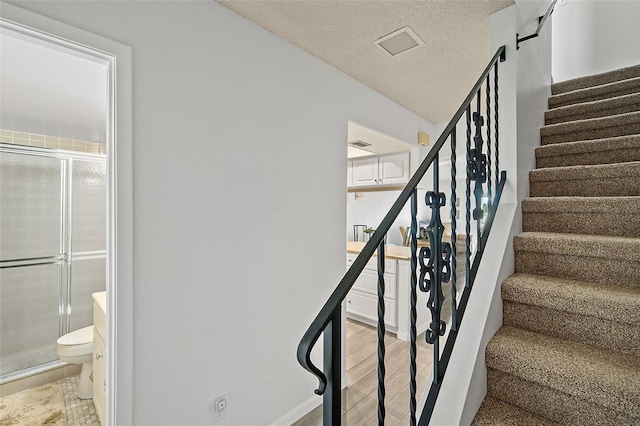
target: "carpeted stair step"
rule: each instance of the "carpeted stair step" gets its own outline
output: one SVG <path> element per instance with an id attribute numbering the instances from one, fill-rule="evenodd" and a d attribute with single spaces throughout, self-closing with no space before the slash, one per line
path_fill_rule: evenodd
<path id="1" fill-rule="evenodd" d="M 534 382 L 525 380 L 520 377 L 489 368 L 487 372 L 488 386 L 488 398 L 499 401 L 503 404 L 511 404 L 504 409 L 526 410 L 524 413 L 537 412 L 544 416 L 544 421 L 553 421 L 566 425 L 589 425 L 606 426 L 637 425 L 640 420 L 622 412 L 611 410 L 605 410 L 599 405 L 574 396 Z"/>
<path id="2" fill-rule="evenodd" d="M 534 170 L 529 173 L 530 197 L 591 196 L 603 197 L 634 196 L 640 195 L 640 162 L 627 162 L 629 163 L 561 167 L 547 168 Z"/>
<path id="3" fill-rule="evenodd" d="M 594 118 L 598 118 L 627 113 L 636 111 L 640 111 L 640 92 L 628 95 L 620 96 L 603 100 L 582 103 L 551 109 L 545 112 L 545 125 L 556 124 L 578 120 L 582 120 Z"/>
<path id="4" fill-rule="evenodd" d="M 537 168 L 561 167 L 566 166 L 587 165 L 604 164 L 640 161 L 640 135 L 629 135 L 625 136 L 583 141 L 579 141 L 556 144 L 551 144 L 537 147 L 535 151 Z"/>
<path id="5" fill-rule="evenodd" d="M 578 78 L 556 83 L 554 83 L 551 87 L 552 94 L 555 95 L 563 93 L 611 83 L 618 81 L 625 80 L 633 78 L 640 77 L 640 65 L 638 65 L 602 73 Z"/>
<path id="6" fill-rule="evenodd" d="M 640 196 L 623 197 L 537 197 L 524 199 L 522 204 L 523 232 L 546 232 L 617 236 L 640 237 Z"/>
<path id="7" fill-rule="evenodd" d="M 550 96 L 548 102 L 548 108 L 552 109 L 575 104 L 600 100 L 636 93 L 640 92 L 640 77 L 636 77 L 628 79 L 609 83 L 597 86 L 588 87 Z"/>
<path id="8" fill-rule="evenodd" d="M 514 237 L 515 271 L 519 273 L 564 278 L 603 284 L 610 284 L 622 286 L 640 287 L 640 239 L 636 238 L 608 236 L 601 236 L 536 232 L 526 232 Z"/>
<path id="9" fill-rule="evenodd" d="M 502 293 L 504 313 L 504 324 L 528 330 L 618 351 L 636 356 L 640 360 L 640 287 L 629 287 L 613 285 L 604 286 L 597 284 L 566 279 L 526 274 L 515 274 L 502 283 Z"/>
<path id="10" fill-rule="evenodd" d="M 484 400 L 472 423 L 473 426 L 545 426 L 557 425 L 557 423 L 553 422 L 500 400 L 487 396 Z"/>
<path id="11" fill-rule="evenodd" d="M 605 117 L 579 120 L 556 124 L 548 125 L 541 128 L 540 132 L 541 138 L 541 145 L 607 138 L 631 135 L 640 134 L 640 111 Z"/>
<path id="12" fill-rule="evenodd" d="M 600 406 L 602 410 L 617 413 L 624 413 L 640 422 L 640 360 L 636 357 L 608 350 L 504 325 L 492 339 L 487 346 L 485 359 L 488 367 L 552 389 Z M 539 409 L 544 411 L 546 406 Z"/>

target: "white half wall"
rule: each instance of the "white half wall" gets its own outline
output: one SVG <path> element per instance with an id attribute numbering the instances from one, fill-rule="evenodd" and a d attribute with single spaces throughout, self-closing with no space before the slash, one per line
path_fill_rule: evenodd
<path id="1" fill-rule="evenodd" d="M 567 0 L 565 4 L 557 5 L 553 14 L 552 73 L 555 82 L 563 81 L 575 78 L 609 71 L 629 66 L 640 64 L 640 1 L 591 0 Z"/>
<path id="2" fill-rule="evenodd" d="M 117 326 L 133 330 L 133 360 L 117 360 L 132 373 L 132 418 L 119 420 L 119 424 L 160 425 L 211 424 L 211 401 L 222 394 L 228 397 L 228 415 L 220 424 L 237 425 L 269 424 L 308 403 L 318 382 L 296 363 L 297 343 L 345 271 L 345 262 L 347 121 L 352 120 L 402 140 L 415 140 L 418 131 L 431 132 L 432 124 L 213 1 L 147 2 L 129 1 L 101 2 L 33 1 L 15 5 L 132 47 L 133 71 L 133 320 Z"/>
<path id="3" fill-rule="evenodd" d="M 486 394 L 486 367 L 484 354 L 487 344 L 502 324 L 502 302 L 500 294 L 501 282 L 514 272 L 513 236 L 521 231 L 520 201 L 528 195 L 528 173 L 535 167 L 534 148 L 539 145 L 539 131 L 550 90 L 551 56 L 551 36 L 550 21 L 542 30 L 539 37 L 523 43 L 518 51 L 515 46 L 515 32 L 525 35 L 534 32 L 537 25 L 537 17 L 544 14 L 550 0 L 529 1 L 521 0 L 511 7 L 495 13 L 491 17 L 492 39 L 492 50 L 503 44 L 507 46 L 507 61 L 500 64 L 500 114 L 502 122 L 500 131 L 501 151 L 500 157 L 501 167 L 507 170 L 507 181 L 486 248 L 485 256 L 479 267 L 474 288 L 472 292 L 431 421 L 435 425 L 470 425 Z"/>

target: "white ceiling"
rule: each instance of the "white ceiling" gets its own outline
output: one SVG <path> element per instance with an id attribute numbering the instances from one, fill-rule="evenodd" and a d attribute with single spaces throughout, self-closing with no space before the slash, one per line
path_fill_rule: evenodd
<path id="1" fill-rule="evenodd" d="M 513 4 L 515 0 L 407 0 L 399 1 L 309 0 L 216 0 L 221 4 L 252 20 L 269 31 L 328 63 L 433 123 L 448 121 L 459 106 L 492 56 L 490 50 L 490 14 Z M 372 42 L 407 25 L 424 41 L 425 45 L 391 57 L 380 50 Z"/>
<path id="2" fill-rule="evenodd" d="M 352 122 L 348 122 L 348 143 L 362 141 L 370 144 L 370 146 L 360 149 L 348 145 L 347 159 L 351 159 L 375 154 L 379 155 L 393 153 L 409 151 L 412 146 L 407 143 Z"/>
<path id="3" fill-rule="evenodd" d="M 107 65 L 63 48 L 30 39 L 4 28 L 0 34 L 0 128 L 10 130 L 100 142 L 104 143 L 106 136 L 107 101 Z"/>

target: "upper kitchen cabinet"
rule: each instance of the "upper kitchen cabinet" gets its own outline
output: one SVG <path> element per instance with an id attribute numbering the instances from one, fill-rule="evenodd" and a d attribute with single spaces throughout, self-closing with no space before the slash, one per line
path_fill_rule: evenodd
<path id="1" fill-rule="evenodd" d="M 352 163 L 352 187 L 391 186 L 403 185 L 408 182 L 410 169 L 409 164 L 409 152 L 361 159 L 354 159 Z"/>

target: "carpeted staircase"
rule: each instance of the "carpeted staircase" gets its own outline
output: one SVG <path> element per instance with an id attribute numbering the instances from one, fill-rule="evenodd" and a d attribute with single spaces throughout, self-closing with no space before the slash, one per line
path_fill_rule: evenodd
<path id="1" fill-rule="evenodd" d="M 474 425 L 640 425 L 640 65 L 612 72 L 554 84 L 541 134 L 541 146 L 536 149 L 537 169 L 530 173 L 530 197 L 522 202 L 523 233 L 514 238 L 515 274 L 502 283 L 504 325 L 487 345 L 488 393 L 474 420 Z"/>

